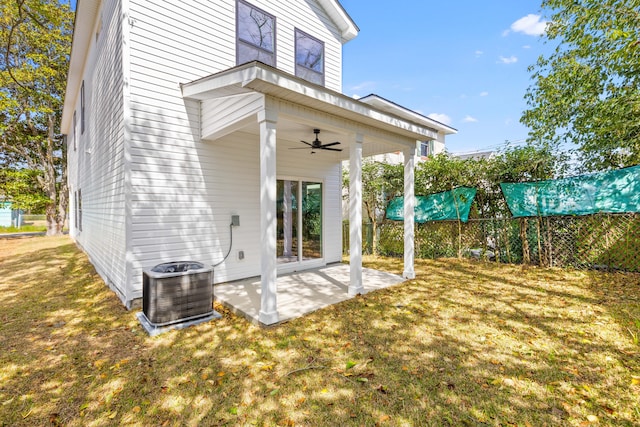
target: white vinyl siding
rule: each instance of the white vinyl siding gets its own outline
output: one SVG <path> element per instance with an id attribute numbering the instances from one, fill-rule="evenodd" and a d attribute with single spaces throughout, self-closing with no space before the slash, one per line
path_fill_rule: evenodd
<path id="1" fill-rule="evenodd" d="M 236 66 L 236 0 L 226 0 L 213 3 L 130 0 L 130 122 L 131 233 L 130 240 L 132 267 L 128 279 L 132 290 L 127 299 L 141 297 L 142 271 L 162 262 L 188 258 L 210 264 L 220 261 L 228 249 L 231 214 L 240 215 L 240 227 L 234 228 L 234 248 L 228 260 L 214 271 L 215 283 L 260 274 L 260 246 L 255 242 L 259 232 L 259 165 L 257 136 L 237 133 L 211 143 L 200 141 L 200 103 L 183 100 L 179 85 Z M 294 27 L 325 41 L 326 86 L 334 90 L 340 90 L 341 45 L 339 32 L 321 7 L 304 0 L 294 2 L 254 1 L 250 3 L 277 17 L 278 31 L 276 50 L 278 68 L 294 75 Z M 214 115 L 202 117 L 205 130 L 221 129 Z M 245 260 L 237 261 L 237 249 L 245 252 Z"/>
<path id="2" fill-rule="evenodd" d="M 84 74 L 84 114 L 82 94 L 78 94 L 77 110 L 84 119 L 84 132 L 74 132 L 74 146 L 78 149 L 69 152 L 69 182 L 73 197 L 73 229 L 71 234 L 89 256 L 97 271 L 105 281 L 116 290 L 122 299 L 126 301 L 126 243 L 124 222 L 125 204 L 124 179 L 124 147 L 122 47 L 122 16 L 119 0 L 104 1 L 95 27 L 100 29 L 100 36 L 92 38 Z"/>

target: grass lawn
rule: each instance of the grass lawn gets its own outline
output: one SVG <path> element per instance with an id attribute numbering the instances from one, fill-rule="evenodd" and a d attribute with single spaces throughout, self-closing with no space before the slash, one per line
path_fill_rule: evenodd
<path id="1" fill-rule="evenodd" d="M 133 312 L 126 311 L 114 294 L 105 286 L 86 259 L 68 238 L 32 238 L 0 240 L 0 426 L 214 425 L 301 426 L 447 426 L 640 425 L 640 275 L 569 271 L 453 260 L 418 261 L 416 280 L 351 300 L 273 328 L 262 329 L 216 305 L 223 319 L 150 339 L 140 327 Z M 366 266 L 400 273 L 401 260 L 368 258 Z"/>

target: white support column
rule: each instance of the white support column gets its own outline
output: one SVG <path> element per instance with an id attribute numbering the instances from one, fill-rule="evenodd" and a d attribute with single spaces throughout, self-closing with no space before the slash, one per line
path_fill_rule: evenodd
<path id="1" fill-rule="evenodd" d="M 362 154 L 363 134 L 356 134 L 355 138 L 350 147 L 349 174 L 349 222 L 350 256 L 350 281 L 348 289 L 348 295 L 353 296 L 364 292 L 362 280 Z"/>
<path id="2" fill-rule="evenodd" d="M 416 146 L 409 147 L 404 150 L 404 268 L 403 277 L 407 279 L 415 279 L 415 274 L 414 266 L 415 238 L 415 166 L 417 153 L 416 152 Z"/>
<path id="3" fill-rule="evenodd" d="M 277 188 L 276 181 L 276 138 L 277 112 L 267 108 L 258 114 L 258 120 L 260 128 L 260 179 L 261 251 L 261 305 L 259 315 L 259 321 L 267 325 L 277 323 L 279 319 L 277 308 L 277 257 L 276 248 L 277 226 L 276 197 Z"/>

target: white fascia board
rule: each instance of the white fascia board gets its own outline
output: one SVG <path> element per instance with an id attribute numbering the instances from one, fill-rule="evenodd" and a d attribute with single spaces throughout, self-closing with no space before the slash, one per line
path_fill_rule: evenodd
<path id="1" fill-rule="evenodd" d="M 336 24 L 340 30 L 343 38 L 343 43 L 350 41 L 358 35 L 359 29 L 340 3 L 336 0 L 318 0 L 318 3 L 322 6 L 329 16 Z"/>
<path id="2" fill-rule="evenodd" d="M 259 62 L 254 61 L 186 84 L 181 84 L 183 98 L 199 100 L 209 99 L 252 91 L 262 93 L 294 102 L 300 103 L 301 97 L 313 108 L 319 109 L 355 121 L 364 123 L 373 121 L 384 128 L 417 140 L 436 139 L 439 129 L 429 122 L 425 121 L 422 115 L 415 115 L 423 120 L 412 120 L 406 117 L 392 114 L 375 106 L 322 87 Z"/>
<path id="3" fill-rule="evenodd" d="M 83 77 L 84 69 L 88 55 L 88 51 L 92 41 L 96 18 L 100 3 L 100 0 L 78 0 L 76 7 L 72 45 L 67 81 L 61 126 L 61 133 L 68 134 L 70 128 L 76 101 Z"/>
<path id="4" fill-rule="evenodd" d="M 374 94 L 368 95 L 360 99 L 361 102 L 371 105 L 395 115 L 423 123 L 428 126 L 436 129 L 440 132 L 446 135 L 457 133 L 457 129 L 453 128 L 442 123 L 394 103 L 386 99 Z"/>

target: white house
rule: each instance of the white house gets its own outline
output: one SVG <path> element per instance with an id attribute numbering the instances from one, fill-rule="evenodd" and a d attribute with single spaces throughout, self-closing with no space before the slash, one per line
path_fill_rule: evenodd
<path id="1" fill-rule="evenodd" d="M 78 0 L 62 127 L 67 136 L 71 236 L 88 255 L 100 275 L 128 307 L 142 295 L 142 271 L 166 261 L 193 260 L 216 265 L 213 281 L 217 283 L 255 276 L 261 276 L 261 322 L 268 325 L 278 321 L 276 277 L 280 273 L 316 267 L 341 260 L 341 160 L 349 160 L 351 179 L 351 267 L 349 294 L 359 294 L 363 289 L 361 259 L 361 157 L 399 151 L 404 152 L 406 213 L 412 212 L 416 141 L 439 140 L 446 126 L 382 99 L 355 100 L 341 93 L 342 45 L 355 37 L 359 30 L 337 0 L 216 0 L 208 2 L 185 2 L 130 0 Z M 413 277 L 413 216 L 405 222 L 405 277 Z M 312 142 L 317 138 L 324 144 L 341 142 L 322 149 Z M 231 216 L 239 215 L 239 225 L 231 227 Z"/>

